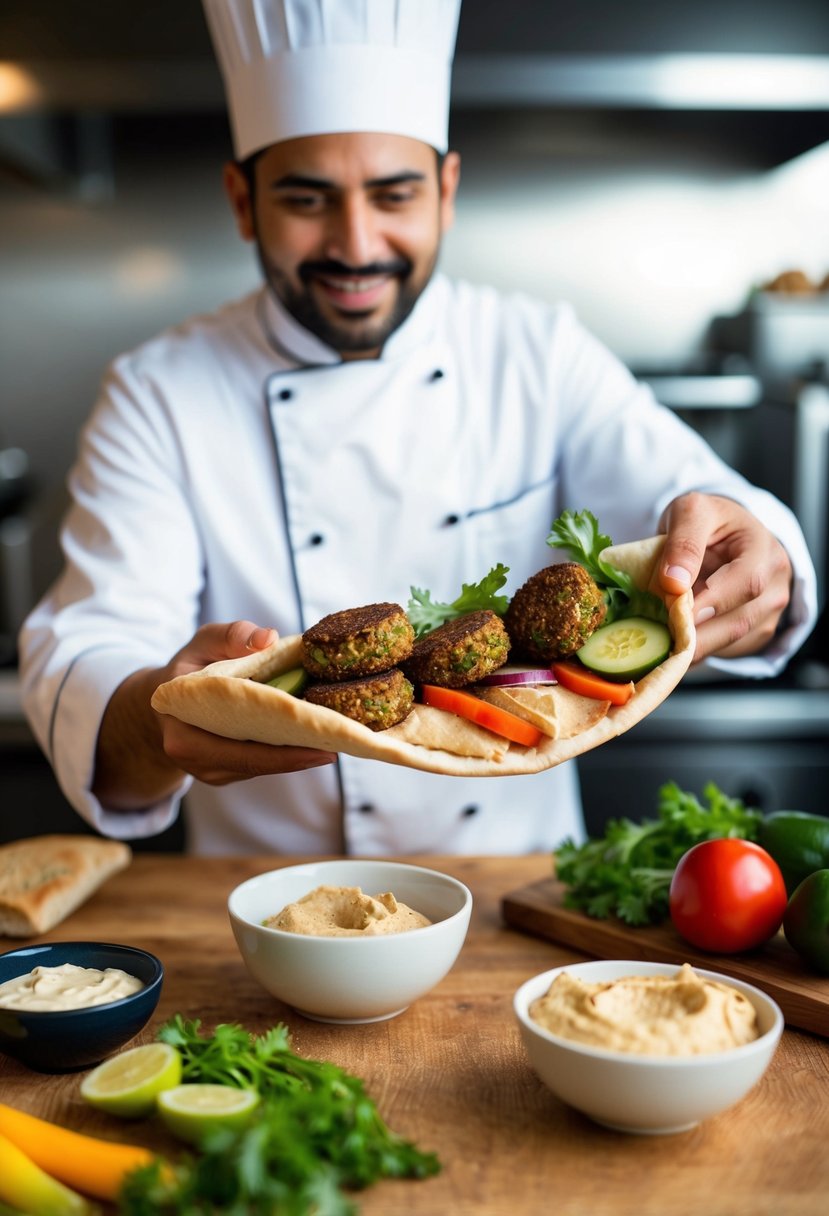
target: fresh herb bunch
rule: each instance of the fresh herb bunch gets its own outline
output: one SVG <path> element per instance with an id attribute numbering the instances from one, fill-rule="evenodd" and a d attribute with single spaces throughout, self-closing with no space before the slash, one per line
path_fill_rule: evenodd
<path id="1" fill-rule="evenodd" d="M 614 915 L 634 927 L 662 921 L 669 915 L 669 888 L 676 865 L 685 852 L 700 841 L 725 837 L 757 840 L 762 813 L 726 795 L 710 782 L 703 790 L 706 807 L 691 793 L 683 791 L 672 781 L 660 787 L 656 819 L 648 818 L 636 823 L 625 817 L 608 821 L 603 837 L 578 845 L 566 840 L 555 853 L 556 875 L 566 885 L 565 905 L 582 911 L 593 918 L 606 919 Z"/>
<path id="2" fill-rule="evenodd" d="M 600 532 L 598 521 L 588 509 L 573 513 L 566 509 L 554 522 L 546 543 L 551 547 L 565 550 L 573 560 L 583 565 L 602 591 L 607 609 L 605 623 L 609 624 L 620 617 L 641 616 L 667 623 L 667 611 L 664 603 L 658 596 L 638 588 L 628 574 L 618 570 L 600 556 L 613 543 L 610 537 Z"/>
<path id="3" fill-rule="evenodd" d="M 506 582 L 509 568 L 499 562 L 478 584 L 462 584 L 462 592 L 451 604 L 433 602 L 429 591 L 413 587 L 407 609 L 407 615 L 415 631 L 416 637 L 421 637 L 448 621 L 471 612 L 488 609 L 501 616 L 505 613 L 509 603 L 509 596 L 496 593 Z"/>
<path id="4" fill-rule="evenodd" d="M 262 1100 L 250 1124 L 241 1130 L 219 1129 L 206 1136 L 198 1156 L 188 1156 L 171 1168 L 156 1163 L 132 1172 L 123 1186 L 119 1211 L 126 1216 L 204 1216 L 216 1212 L 255 1216 L 351 1216 L 357 1209 L 343 1191 L 366 1187 L 383 1178 L 425 1178 L 441 1169 L 436 1154 L 423 1152 L 389 1130 L 361 1081 L 332 1063 L 306 1059 L 292 1053 L 288 1028 L 281 1024 L 256 1037 L 237 1024 L 220 1024 L 211 1036 L 201 1034 L 199 1021 L 186 1021 L 178 1014 L 161 1028 L 157 1038 L 176 1047 L 182 1056 L 184 1082 L 208 1082 L 258 1090 Z"/>

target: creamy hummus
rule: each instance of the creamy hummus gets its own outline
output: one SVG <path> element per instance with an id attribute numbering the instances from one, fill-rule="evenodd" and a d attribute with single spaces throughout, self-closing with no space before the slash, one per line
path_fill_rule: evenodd
<path id="1" fill-rule="evenodd" d="M 634 976 L 590 984 L 565 972 L 556 977 L 546 994 L 530 1004 L 529 1017 L 553 1034 L 585 1044 L 614 1051 L 663 1056 L 695 1055 L 727 1050 L 750 1042 L 759 1037 L 756 1013 L 750 1001 L 734 987 L 698 976 L 687 963 L 674 976 Z"/>
<path id="2" fill-rule="evenodd" d="M 390 891 L 371 897 L 358 887 L 341 887 L 322 885 L 295 902 L 287 905 L 278 913 L 263 922 L 266 926 L 300 934 L 323 936 L 370 936 L 403 932 L 426 926 L 431 923 L 426 917 L 404 904 L 398 902 Z"/>
<path id="3" fill-rule="evenodd" d="M 12 979 L 0 984 L 0 1008 L 33 1011 L 58 1011 L 84 1008 L 113 1002 L 144 988 L 143 982 L 118 968 L 96 969 L 66 963 L 55 967 L 37 966 L 29 973 Z"/>

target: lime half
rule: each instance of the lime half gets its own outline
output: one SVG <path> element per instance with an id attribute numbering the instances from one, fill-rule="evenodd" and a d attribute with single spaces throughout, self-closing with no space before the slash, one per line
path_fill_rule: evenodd
<path id="1" fill-rule="evenodd" d="M 203 1083 L 189 1083 L 165 1090 L 158 1095 L 157 1108 L 159 1116 L 170 1131 L 179 1138 L 193 1144 L 198 1144 L 208 1131 L 218 1128 L 234 1128 L 245 1124 L 259 1103 L 259 1094 L 252 1090 L 217 1084 Z"/>
<path id="2" fill-rule="evenodd" d="M 178 1085 L 181 1081 L 182 1063 L 180 1054 L 173 1046 L 163 1043 L 153 1043 L 132 1048 L 103 1062 L 84 1078 L 80 1087 L 81 1096 L 96 1108 L 124 1117 L 140 1117 L 150 1113 L 155 1109 L 157 1095 L 162 1091 Z"/>

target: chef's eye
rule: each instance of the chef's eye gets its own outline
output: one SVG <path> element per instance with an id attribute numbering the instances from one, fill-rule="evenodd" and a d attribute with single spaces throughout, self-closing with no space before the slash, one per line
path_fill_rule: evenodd
<path id="1" fill-rule="evenodd" d="M 326 200 L 324 195 L 311 193 L 282 194 L 281 199 L 283 205 L 291 210 L 302 213 L 313 213 L 324 209 Z"/>
<path id="2" fill-rule="evenodd" d="M 413 201 L 415 194 L 415 190 L 410 187 L 397 187 L 393 189 L 387 189 L 380 192 L 375 196 L 376 202 L 381 206 L 392 208 L 403 206 Z"/>

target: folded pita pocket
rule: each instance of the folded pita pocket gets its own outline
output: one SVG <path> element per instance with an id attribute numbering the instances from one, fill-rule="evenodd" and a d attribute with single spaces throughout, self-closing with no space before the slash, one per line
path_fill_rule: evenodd
<path id="1" fill-rule="evenodd" d="M 506 742 L 454 715 L 442 714 L 441 723 L 419 705 L 403 724 L 376 732 L 328 708 L 312 704 L 266 684 L 273 676 L 301 664 L 301 636 L 284 637 L 267 649 L 235 660 L 223 660 L 160 685 L 151 699 L 154 709 L 226 738 L 322 749 L 447 775 L 486 777 L 527 774 L 542 771 L 583 753 L 627 731 L 654 710 L 678 684 L 692 662 L 695 646 L 691 592 L 666 602 L 673 645 L 671 656 L 637 683 L 634 695 L 625 706 L 609 706 L 597 701 L 595 709 L 565 707 L 565 700 L 559 696 L 559 724 L 554 737 L 550 732 L 535 749 Z M 616 567 L 630 574 L 638 587 L 652 590 L 664 536 L 607 548 L 602 555 Z"/>
<path id="2" fill-rule="evenodd" d="M 27 937 L 44 933 L 58 924 L 90 897 L 103 882 L 126 867 L 132 856 L 130 848 L 122 842 L 92 837 L 65 835 L 47 835 L 24 839 L 0 847 L 0 936 Z"/>

